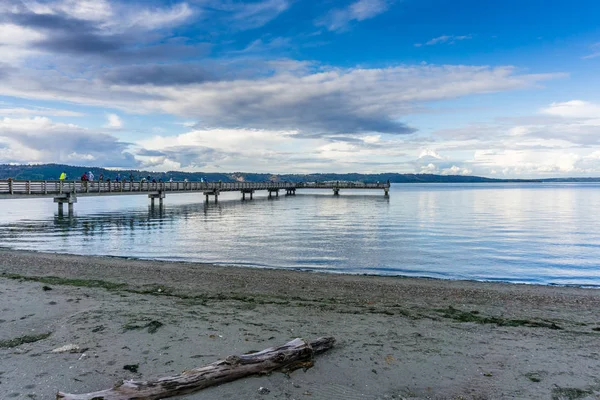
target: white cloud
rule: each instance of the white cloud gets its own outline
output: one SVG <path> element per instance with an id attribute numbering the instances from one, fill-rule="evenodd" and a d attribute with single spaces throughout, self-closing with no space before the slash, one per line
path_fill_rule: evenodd
<path id="1" fill-rule="evenodd" d="M 136 27 L 151 30 L 178 25 L 187 20 L 193 15 L 193 11 L 187 3 L 174 4 L 171 8 L 143 9 L 133 8 L 127 11 L 126 17 L 124 23 L 131 27 Z"/>
<path id="2" fill-rule="evenodd" d="M 277 37 L 275 38 L 262 40 L 264 39 L 260 38 L 253 41 L 242 50 L 238 53 L 245 54 L 249 54 L 264 53 L 279 49 L 289 48 L 291 42 L 290 38 Z"/>
<path id="3" fill-rule="evenodd" d="M 439 172 L 439 168 L 438 170 L 437 166 L 432 163 L 429 163 L 429 164 L 421 166 L 420 169 L 415 172 L 417 172 L 423 174 L 438 174 Z"/>
<path id="4" fill-rule="evenodd" d="M 331 11 L 324 17 L 316 21 L 317 26 L 324 26 L 331 31 L 341 31 L 347 29 L 348 25 L 354 21 L 361 21 L 373 18 L 378 15 L 388 10 L 389 5 L 387 0 L 358 0 L 349 5 L 347 8 L 341 9 L 336 9 Z"/>
<path id="5" fill-rule="evenodd" d="M 365 143 L 369 144 L 373 144 L 378 143 L 381 141 L 381 135 L 368 135 L 361 138 Z"/>
<path id="6" fill-rule="evenodd" d="M 591 59 L 595 58 L 600 57 L 600 42 L 598 43 L 596 43 L 591 46 L 590 46 L 592 53 L 581 58 L 586 59 Z"/>
<path id="7" fill-rule="evenodd" d="M 113 136 L 100 132 L 83 128 L 73 124 L 57 123 L 46 117 L 33 117 L 31 118 L 6 118 L 0 119 L 0 162 L 17 162 L 26 163 L 37 162 L 46 163 L 51 162 L 79 164 L 95 161 L 95 165 L 103 166 L 130 167 L 137 165 L 136 161 L 127 150 L 128 145 L 121 142 Z"/>
<path id="8" fill-rule="evenodd" d="M 461 129 L 444 130 L 434 133 L 436 148 L 449 155 L 448 159 L 453 161 L 438 160 L 428 156 L 424 158 L 424 162 L 430 162 L 443 174 L 462 173 L 466 170 L 476 174 L 526 178 L 533 177 L 600 175 L 600 161 L 598 157 L 600 145 L 600 120 L 598 116 L 599 104 L 580 100 L 571 101 L 553 103 L 541 109 L 538 116 L 515 119 L 500 119 L 496 124 L 467 126 Z M 417 163 L 420 169 L 427 166 L 421 164 Z"/>
<path id="9" fill-rule="evenodd" d="M 0 23 L 0 63 L 16 64 L 24 58 L 39 53 L 37 50 L 29 48 L 30 44 L 45 37 L 43 34 L 33 29 L 22 27 L 14 24 L 6 23 Z"/>
<path id="10" fill-rule="evenodd" d="M 314 73 L 314 68 L 288 72 L 282 71 L 268 77 L 171 85 L 133 84 L 108 84 L 100 80 L 68 76 L 52 70 L 41 74 L 26 69 L 9 70 L 0 81 L 0 94 L 11 96 L 64 101 L 115 108 L 140 113 L 161 112 L 199 121 L 205 127 L 258 129 L 284 131 L 292 130 L 308 136 L 360 134 L 369 135 L 380 133 L 403 134 L 414 132 L 412 128 L 402 123 L 403 117 L 413 112 L 415 106 L 428 102 L 478 94 L 522 89 L 534 87 L 544 80 L 562 77 L 562 74 L 523 74 L 510 67 L 454 66 L 417 65 L 366 69 L 330 69 Z"/>
<path id="11" fill-rule="evenodd" d="M 106 119 L 107 117 L 107 123 L 104 127 L 117 129 L 122 127 L 123 123 L 120 117 L 116 114 L 107 114 Z"/>
<path id="12" fill-rule="evenodd" d="M 443 169 L 441 172 L 441 175 L 468 175 L 472 174 L 472 170 L 467 168 L 461 167 L 455 166 L 457 165 L 452 165 L 452 167 Z"/>
<path id="13" fill-rule="evenodd" d="M 576 171 L 575 164 L 582 157 L 574 153 L 567 152 L 560 150 L 499 150 L 491 151 L 476 151 L 474 155 L 473 162 L 479 166 L 487 166 L 496 169 L 501 169 L 505 175 L 514 176 L 522 175 L 529 176 L 560 173 L 565 174 L 582 171 Z"/>
<path id="14" fill-rule="evenodd" d="M 48 116 L 71 117 L 80 117 L 86 114 L 68 110 L 63 110 L 47 108 L 40 107 L 34 108 L 14 107 L 16 108 L 0 108 L 0 116 L 23 116 L 27 115 L 34 116 Z"/>
<path id="15" fill-rule="evenodd" d="M 382 68 L 380 69 L 338 69 L 299 76 L 284 74 L 262 79 L 225 81 L 173 87 L 133 87 L 129 89 L 148 95 L 160 97 L 156 100 L 140 101 L 138 105 L 200 120 L 209 126 L 237 127 L 244 126 L 260 129 L 293 130 L 316 133 L 411 133 L 410 129 L 397 120 L 404 116 L 409 105 L 415 103 L 446 99 L 475 94 L 520 89 L 530 87 L 545 79 L 552 79 L 561 75 L 533 75 L 518 74 L 510 67 L 424 66 Z"/>
<path id="16" fill-rule="evenodd" d="M 572 101 L 553 103 L 547 108 L 542 109 L 542 113 L 567 118 L 600 119 L 600 104 L 596 104 L 580 100 L 572 100 Z"/>
<path id="17" fill-rule="evenodd" d="M 454 44 L 458 41 L 469 40 L 467 39 L 472 39 L 472 35 L 471 34 L 467 35 L 444 35 L 431 39 L 423 44 L 429 46 L 439 44 Z M 414 47 L 420 47 L 424 45 L 421 43 L 416 43 Z"/>
<path id="18" fill-rule="evenodd" d="M 426 149 L 422 151 L 419 156 L 419 159 L 428 158 L 432 158 L 440 160 L 441 160 L 445 159 L 436 151 L 432 149 Z"/>
<path id="19" fill-rule="evenodd" d="M 56 3 L 52 9 L 52 4 L 45 4 L 45 8 L 42 10 L 42 13 L 54 13 L 54 10 L 64 13 L 78 19 L 94 21 L 107 21 L 114 17 L 114 12 L 110 2 L 103 0 L 64 0 Z M 38 7 L 40 6 L 38 2 Z"/>
<path id="20" fill-rule="evenodd" d="M 253 29 L 264 25 L 275 18 L 290 7 L 291 0 L 263 0 L 256 2 L 237 4 L 229 9 L 232 13 L 231 18 L 239 29 Z"/>

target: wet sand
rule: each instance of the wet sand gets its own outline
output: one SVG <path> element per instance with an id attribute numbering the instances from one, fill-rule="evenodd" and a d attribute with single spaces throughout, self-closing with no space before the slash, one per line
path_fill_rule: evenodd
<path id="1" fill-rule="evenodd" d="M 146 379 L 173 374 L 236 354 L 277 346 L 297 337 L 311 339 L 321 336 L 334 336 L 339 341 L 334 349 L 318 357 L 312 369 L 247 378 L 180 398 L 191 399 L 508 399 L 600 399 L 600 291 L 592 289 L 404 278 L 337 275 L 290 271 L 251 269 L 187 263 L 176 263 L 0 250 L 0 399 L 52 399 L 57 390 L 78 393 L 105 389 L 122 379 Z M 74 354 L 50 352 L 69 343 L 80 347 Z M 138 365 L 137 372 L 123 369 L 124 365 Z M 260 394 L 258 388 L 269 388 L 269 393 Z"/>

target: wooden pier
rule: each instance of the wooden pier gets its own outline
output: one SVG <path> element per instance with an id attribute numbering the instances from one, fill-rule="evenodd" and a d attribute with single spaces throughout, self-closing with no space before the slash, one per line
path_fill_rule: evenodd
<path id="1" fill-rule="evenodd" d="M 0 180 L 0 199 L 52 197 L 58 205 L 59 213 L 63 213 L 63 205 L 67 203 L 69 212 L 73 213 L 73 207 L 79 197 L 98 196 L 133 195 L 147 195 L 153 206 L 157 198 L 161 207 L 167 193 L 203 193 L 207 204 L 212 196 L 216 203 L 221 192 L 228 192 L 239 191 L 242 195 L 242 200 L 246 200 L 247 194 L 251 200 L 255 191 L 263 190 L 268 192 L 269 197 L 278 197 L 280 191 L 285 191 L 287 195 L 295 195 L 297 189 L 327 189 L 332 191 L 334 195 L 339 195 L 341 189 L 383 190 L 385 196 L 389 196 L 390 183 L 327 182 L 323 183 L 307 182 L 217 182 L 166 182 L 128 181 L 124 182 L 106 181 L 74 181 L 68 180 L 46 181 Z"/>

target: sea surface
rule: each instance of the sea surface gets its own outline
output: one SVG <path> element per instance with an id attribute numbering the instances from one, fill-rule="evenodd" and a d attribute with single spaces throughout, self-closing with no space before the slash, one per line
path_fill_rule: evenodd
<path id="1" fill-rule="evenodd" d="M 254 200 L 241 201 L 240 192 L 222 194 L 219 204 L 205 204 L 202 194 L 167 194 L 163 208 L 151 208 L 146 196 L 80 197 L 73 216 L 59 216 L 52 199 L 0 200 L 0 247 L 51 252 L 115 256 L 150 259 L 204 262 L 227 265 L 308 270 L 337 273 L 390 275 L 545 284 L 600 286 L 600 184 L 393 184 L 389 198 L 384 197 L 382 191 L 341 191 L 341 196 L 333 196 L 330 190 L 298 191 L 298 195 L 269 199 L 261 192 L 256 192 Z"/>

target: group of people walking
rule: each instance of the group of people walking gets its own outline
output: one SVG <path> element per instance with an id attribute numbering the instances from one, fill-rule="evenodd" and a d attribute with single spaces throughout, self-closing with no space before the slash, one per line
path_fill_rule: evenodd
<path id="1" fill-rule="evenodd" d="M 95 176 L 92 171 L 88 171 L 83 173 L 80 178 L 81 181 L 86 182 L 92 182 L 95 180 Z M 127 182 L 127 178 L 121 177 L 121 173 L 117 173 L 113 180 L 115 182 Z M 105 178 L 102 172 L 99 176 L 98 181 L 102 182 L 106 181 L 107 183 L 111 181 L 110 177 Z M 64 170 L 59 176 L 59 180 L 63 181 L 67 179 L 67 175 Z M 129 182 L 133 182 L 135 178 L 133 174 L 129 174 Z M 146 178 L 143 178 L 141 180 L 145 182 Z M 150 181 L 150 176 L 148 176 L 148 181 Z M 157 182 L 154 179 L 153 182 Z"/>
<path id="2" fill-rule="evenodd" d="M 83 173 L 79 179 L 83 182 L 94 182 L 95 178 L 94 174 L 91 170 Z M 132 172 L 129 176 L 129 179 L 122 177 L 120 173 L 117 173 L 113 180 L 115 182 L 121 182 L 126 183 L 127 181 L 131 182 L 135 182 L 135 177 Z M 139 180 L 142 182 L 160 183 L 164 182 L 162 178 L 157 179 L 149 175 L 147 177 L 143 177 Z M 109 176 L 106 180 L 102 172 L 100 174 L 97 181 L 104 182 L 112 182 Z M 67 175 L 64 170 L 59 176 L 59 180 L 64 181 L 67 179 Z M 207 182 L 206 178 L 201 178 L 200 182 Z M 184 178 L 184 182 L 188 182 L 188 178 Z M 170 178 L 169 182 L 173 182 L 173 178 Z"/>

